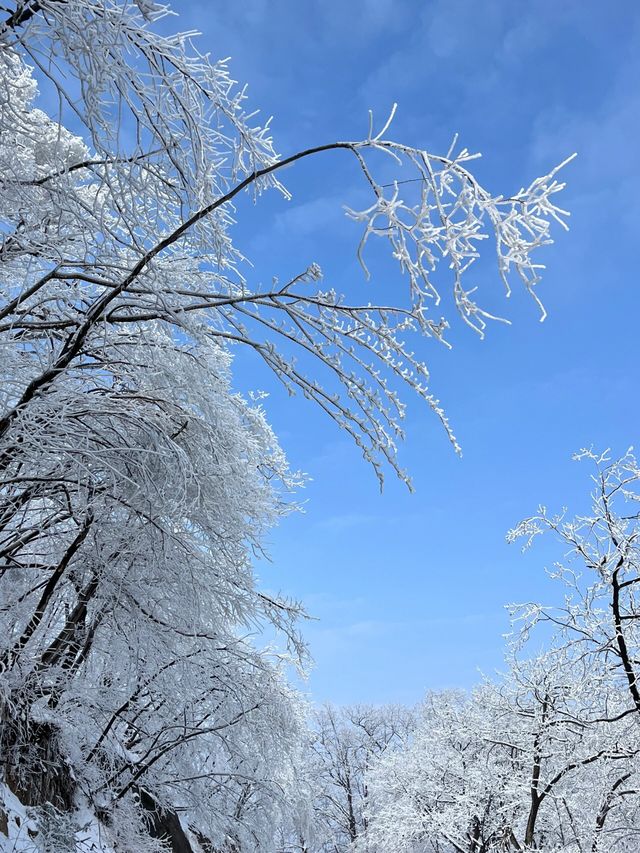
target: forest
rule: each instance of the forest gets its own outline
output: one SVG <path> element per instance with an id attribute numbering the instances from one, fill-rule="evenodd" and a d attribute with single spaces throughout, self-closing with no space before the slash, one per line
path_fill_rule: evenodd
<path id="1" fill-rule="evenodd" d="M 313 608 L 290 591 L 274 593 L 255 567 L 268 551 L 271 531 L 301 509 L 308 477 L 286 458 L 264 391 L 242 389 L 254 369 L 321 416 L 326 434 L 346 437 L 359 466 L 372 470 L 371 489 L 394 480 L 413 488 L 400 459 L 408 405 L 420 406 L 437 427 L 428 452 L 456 455 L 463 445 L 433 387 L 427 344 L 446 354 L 453 336 L 484 335 L 503 318 L 495 313 L 503 294 L 521 293 L 544 320 L 545 253 L 556 238 L 561 252 L 569 219 L 562 195 L 574 155 L 563 151 L 520 190 L 493 194 L 479 177 L 477 156 L 457 140 L 438 154 L 395 137 L 397 107 L 363 116 L 361 138 L 326 138 L 283 155 L 227 59 L 212 58 L 169 7 L 149 0 L 13 0 L 0 6 L 0 850 L 15 853 L 431 853 L 633 853 L 640 848 L 640 466 L 632 449 L 575 448 L 584 502 L 575 510 L 556 493 L 522 520 L 503 524 L 514 553 L 544 549 L 537 568 L 554 589 L 554 602 L 512 603 L 501 674 L 477 677 L 475 687 L 429 689 L 419 702 L 320 702 L 298 686 L 314 655 L 304 636 Z M 339 290 L 313 258 L 292 277 L 259 268 L 234 239 L 245 211 L 292 199 L 288 178 L 311 162 L 333 169 L 330 157 L 350 168 L 359 188 L 343 200 L 361 280 Z M 496 294 L 477 291 L 474 275 L 486 262 Z M 381 265 L 394 288 L 369 288 Z"/>

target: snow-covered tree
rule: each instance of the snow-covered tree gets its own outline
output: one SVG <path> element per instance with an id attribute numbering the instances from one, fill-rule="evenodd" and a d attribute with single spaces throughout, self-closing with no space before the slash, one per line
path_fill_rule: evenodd
<path id="1" fill-rule="evenodd" d="M 153 849 L 155 834 L 204 850 L 270 850 L 280 817 L 291 810 L 302 741 L 302 710 L 284 681 L 278 658 L 246 636 L 262 625 L 278 631 L 295 657 L 303 652 L 294 624 L 301 608 L 259 589 L 250 562 L 264 531 L 287 511 L 287 494 L 301 479 L 290 471 L 261 410 L 233 393 L 230 375 L 232 346 L 248 346 L 289 388 L 301 390 L 352 436 L 381 478 L 385 461 L 402 476 L 394 453 L 404 407 L 397 388 L 408 385 L 447 422 L 428 388 L 428 371 L 409 344 L 412 334 L 443 340 L 448 322 L 431 314 L 439 300 L 436 270 L 441 259 L 450 272 L 454 302 L 464 321 L 482 333 L 489 318 L 464 284 L 482 238 L 494 235 L 503 283 L 514 273 L 534 296 L 540 270 L 536 249 L 550 240 L 550 221 L 565 216 L 554 204 L 557 168 L 511 196 L 492 196 L 469 172 L 470 153 L 454 148 L 441 157 L 391 140 L 388 121 L 358 141 L 328 142 L 280 159 L 266 127 L 256 127 L 225 65 L 199 54 L 187 34 L 161 35 L 156 23 L 168 10 L 152 2 L 113 0 L 18 0 L 4 7 L 0 30 L 0 619 L 1 751 L 5 781 L 24 806 L 42 807 L 34 831 L 42 840 L 60 812 L 83 808 L 102 819 L 115 846 L 126 851 Z M 316 263 L 285 284 L 254 286 L 231 239 L 235 199 L 242 193 L 281 192 L 282 167 L 328 152 L 351 157 L 372 195 L 369 208 L 348 213 L 363 229 L 360 258 L 374 235 L 388 241 L 408 284 L 408 299 L 389 306 L 364 304 L 324 286 Z M 376 179 L 378 157 L 389 157 L 417 192 Z M 307 374 L 292 355 L 297 349 L 311 366 Z"/>
<path id="2" fill-rule="evenodd" d="M 571 644 L 595 669 L 604 670 L 608 681 L 624 688 L 629 699 L 625 714 L 640 714 L 640 602 L 639 597 L 640 571 L 640 515 L 637 508 L 640 500 L 640 469 L 631 449 L 619 459 L 612 459 L 608 452 L 599 455 L 590 450 L 583 450 L 573 458 L 591 463 L 594 469 L 592 476 L 593 487 L 590 511 L 570 518 L 566 509 L 554 514 L 542 506 L 536 515 L 523 520 L 509 535 L 510 542 L 524 537 L 526 549 L 541 533 L 550 532 L 561 545 L 562 555 L 548 573 L 564 586 L 562 605 L 549 607 L 534 603 L 513 607 L 513 615 L 522 623 L 522 637 L 525 641 L 538 624 L 550 625 L 565 644 Z"/>
<path id="3" fill-rule="evenodd" d="M 640 745 L 637 726 L 622 720 L 612 723 L 594 719 L 604 697 L 577 666 L 561 673 L 544 658 L 525 664 L 498 684 L 486 683 L 469 694 L 458 692 L 433 693 L 425 699 L 419 723 L 407 748 L 388 754 L 373 766 L 367 778 L 370 790 L 367 838 L 361 849 L 381 853 L 490 853 L 531 850 L 558 851 L 633 851 L 637 845 L 636 823 L 639 812 L 637 756 Z M 587 709 L 593 720 L 587 725 L 580 717 Z"/>
<path id="4" fill-rule="evenodd" d="M 637 698 L 640 613 L 637 600 L 640 560 L 637 541 L 640 470 L 631 450 L 618 459 L 584 450 L 576 456 L 594 465 L 592 503 L 587 513 L 571 517 L 566 509 L 555 515 L 542 506 L 536 515 L 521 522 L 508 536 L 511 541 L 524 537 L 527 548 L 540 533 L 549 532 L 560 542 L 561 556 L 548 573 L 565 587 L 559 605 L 528 604 L 510 607 L 519 627 L 509 651 L 507 675 L 498 683 L 487 683 L 470 694 L 434 694 L 428 698 L 408 749 L 385 757 L 368 775 L 371 814 L 367 842 L 375 851 L 431 851 L 467 853 L 513 850 L 628 852 L 637 849 L 640 820 L 640 791 L 637 764 L 640 747 L 640 729 Z M 525 656 L 533 639 L 545 649 L 531 660 Z"/>
<path id="5" fill-rule="evenodd" d="M 407 743 L 415 722 L 412 710 L 398 705 L 367 706 L 359 705 L 339 707 L 328 705 L 315 712 L 312 718 L 311 742 L 308 752 L 307 772 L 309 779 L 309 789 L 313 798 L 312 825 L 308 849 L 325 853 L 347 853 L 366 840 L 368 795 L 367 772 L 384 754 L 397 750 Z"/>

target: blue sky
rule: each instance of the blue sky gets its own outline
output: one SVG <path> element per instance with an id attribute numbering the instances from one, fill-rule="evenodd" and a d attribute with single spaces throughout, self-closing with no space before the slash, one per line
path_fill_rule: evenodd
<path id="1" fill-rule="evenodd" d="M 316 701 L 416 701 L 429 687 L 466 686 L 501 666 L 506 601 L 551 600 L 557 594 L 542 571 L 553 550 L 543 546 L 524 556 L 503 541 L 506 530 L 540 504 L 583 508 L 589 485 L 587 469 L 569 461 L 572 452 L 587 444 L 622 452 L 635 441 L 639 415 L 637 335 L 639 308 L 636 250 L 640 223 L 640 167 L 637 155 L 640 121 L 640 8 L 631 0 L 608 6 L 594 0 L 482 0 L 305 0 L 246 0 L 232 2 L 175 2 L 181 28 L 196 27 L 204 33 L 199 45 L 216 57 L 231 56 L 234 77 L 248 84 L 252 104 L 271 116 L 278 150 L 284 155 L 317 143 L 366 136 L 368 108 L 381 116 L 398 101 L 394 138 L 435 151 L 445 151 L 455 131 L 466 147 L 484 152 L 475 172 L 492 192 L 509 194 L 576 150 L 580 157 L 566 169 L 567 189 L 561 202 L 572 211 L 571 230 L 544 254 L 548 269 L 539 291 L 550 317 L 541 325 L 535 305 L 519 291 L 507 302 L 490 264 L 483 266 L 477 281 L 486 303 L 510 317 L 513 326 L 494 325 L 483 342 L 461 325 L 452 331 L 452 352 L 426 340 L 422 353 L 432 370 L 432 390 L 443 402 L 463 447 L 463 459 L 457 458 L 433 415 L 411 400 L 401 461 L 411 471 L 416 491 L 412 495 L 390 475 L 383 495 L 356 448 L 311 403 L 286 397 L 252 360 L 237 359 L 238 386 L 267 389 L 269 417 L 292 462 L 314 478 L 305 490 L 306 513 L 289 519 L 268 538 L 272 563 L 258 566 L 264 584 L 302 599 L 316 620 L 303 626 L 316 664 L 306 687 Z M 247 198 L 238 205 L 237 243 L 253 261 L 256 281 L 298 273 L 314 260 L 325 270 L 325 283 L 374 300 L 376 289 L 395 287 L 402 300 L 404 284 L 392 267 L 382 262 L 368 285 L 353 260 L 359 232 L 343 218 L 341 204 L 360 193 L 360 175 L 346 156 L 333 152 L 285 173 L 294 200 L 265 199 L 254 209 Z"/>

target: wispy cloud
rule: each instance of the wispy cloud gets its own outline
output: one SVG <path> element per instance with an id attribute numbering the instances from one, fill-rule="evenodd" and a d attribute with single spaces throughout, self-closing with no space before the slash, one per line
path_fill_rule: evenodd
<path id="1" fill-rule="evenodd" d="M 379 523 L 385 518 L 375 515 L 360 513 L 349 513 L 347 514 L 331 516 L 320 520 L 315 525 L 318 529 L 335 534 L 351 530 L 354 528 Z"/>

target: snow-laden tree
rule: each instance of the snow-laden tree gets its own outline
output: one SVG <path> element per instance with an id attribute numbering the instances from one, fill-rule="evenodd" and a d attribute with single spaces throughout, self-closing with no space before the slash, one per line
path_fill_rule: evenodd
<path id="1" fill-rule="evenodd" d="M 371 769 L 368 780 L 370 789 L 368 846 L 374 851 L 437 851 L 473 853 L 510 844 L 513 830 L 513 803 L 517 800 L 522 778 L 519 772 L 517 746 L 511 749 L 512 735 L 505 730 L 513 720 L 500 721 L 496 716 L 492 692 L 478 689 L 473 695 L 453 691 L 429 694 L 423 704 L 418 725 L 408 749 L 389 755 Z M 486 738 L 506 745 L 494 748 Z"/>
<path id="2" fill-rule="evenodd" d="M 397 750 L 407 743 L 415 722 L 413 710 L 400 705 L 375 706 L 365 705 L 341 706 L 326 705 L 313 713 L 311 721 L 311 738 L 307 753 L 306 773 L 309 779 L 308 788 L 313 801 L 311 830 L 302 849 L 322 853 L 346 853 L 353 850 L 366 836 L 367 831 L 368 771 L 384 754 Z"/>
<path id="3" fill-rule="evenodd" d="M 188 815 L 184 823 L 214 842 L 268 847 L 294 782 L 304 718 L 271 655 L 241 636 L 265 622 L 283 630 L 294 649 L 301 650 L 292 623 L 298 608 L 257 590 L 251 567 L 252 547 L 259 548 L 261 533 L 285 512 L 281 491 L 296 484 L 261 410 L 248 404 L 230 390 L 230 354 L 216 338 L 176 333 L 153 318 L 138 324 L 113 324 L 100 340 L 93 331 L 63 371 L 55 367 L 67 334 L 62 316 L 89 310 L 90 296 L 68 272 L 68 264 L 88 269 L 87 251 L 100 258 L 118 209 L 107 183 L 80 178 L 72 169 L 89 155 L 82 143 L 32 106 L 35 81 L 18 56 L 5 53 L 0 156 L 4 175 L 3 216 L 15 226 L 3 239 L 2 404 L 6 416 L 0 465 L 2 469 L 0 514 L 2 677 L 2 757 L 7 781 L 26 804 L 72 808 L 82 796 L 103 816 L 124 849 L 141 850 L 139 801 L 151 815 L 161 806 Z M 130 252 L 123 240 L 123 256 L 104 256 L 116 268 Z M 57 276 L 58 291 L 47 291 L 47 283 Z M 45 179 L 59 172 L 51 192 Z"/>
<path id="4" fill-rule="evenodd" d="M 513 799 L 512 791 L 518 784 L 514 756 L 507 751 L 489 749 L 485 738 L 488 733 L 500 739 L 503 731 L 496 728 L 491 706 L 479 692 L 472 697 L 460 692 L 429 693 L 422 706 L 417 727 L 408 748 L 387 755 L 371 769 L 367 780 L 370 791 L 367 838 L 363 848 L 378 851 L 465 851 L 475 851 L 486 840 L 498 837 L 500 841 L 509 837 L 511 826 L 507 803 Z"/>
<path id="5" fill-rule="evenodd" d="M 261 621 L 283 627 L 297 641 L 288 622 L 296 609 L 257 590 L 251 569 L 250 547 L 283 510 L 271 480 L 289 481 L 284 462 L 260 411 L 250 408 L 228 389 L 228 356 L 217 347 L 179 348 L 156 328 L 136 338 L 122 334 L 103 347 L 101 356 L 119 364 L 117 374 L 100 371 L 92 388 L 76 394 L 73 383 L 83 381 L 80 373 L 32 408 L 33 425 L 21 445 L 19 465 L 8 466 L 3 497 L 2 655 L 4 708 L 3 755 L 10 760 L 9 776 L 29 802 L 52 799 L 58 807 L 68 806 L 65 790 L 71 777 L 93 804 L 107 811 L 143 787 L 158 803 L 182 807 L 209 838 L 248 834 L 268 840 L 277 811 L 293 782 L 303 720 L 271 657 L 239 635 Z M 51 776 L 51 763 L 59 763 L 57 779 Z M 64 429 L 56 426 L 63 412 Z"/>
<path id="6" fill-rule="evenodd" d="M 407 748 L 384 756 L 369 771 L 368 831 L 363 849 L 382 853 L 394 851 L 417 853 L 485 853 L 533 850 L 602 853 L 630 853 L 638 848 L 640 815 L 638 680 L 640 653 L 638 510 L 640 470 L 631 450 L 618 459 L 584 450 L 575 457 L 593 465 L 591 507 L 586 513 L 572 517 L 566 508 L 555 515 L 543 507 L 508 534 L 510 542 L 524 537 L 526 548 L 540 533 L 549 532 L 560 544 L 561 556 L 548 573 L 563 586 L 560 604 L 510 606 L 517 628 L 509 649 L 507 674 L 498 682 L 488 682 L 471 693 L 431 694 Z M 544 649 L 532 659 L 525 655 L 534 641 Z"/>
<path id="7" fill-rule="evenodd" d="M 281 814 L 292 809 L 301 741 L 300 705 L 285 684 L 277 659 L 246 636 L 262 625 L 281 633 L 294 656 L 302 652 L 295 626 L 298 606 L 259 590 L 250 562 L 264 531 L 286 511 L 286 493 L 300 481 L 291 473 L 261 410 L 232 393 L 230 347 L 249 347 L 287 385 L 315 401 L 358 445 L 381 477 L 384 461 L 399 472 L 394 445 L 401 432 L 401 384 L 413 389 L 447 423 L 428 387 L 428 369 L 412 351 L 412 334 L 443 340 L 448 323 L 430 310 L 439 304 L 437 266 L 449 268 L 454 302 L 463 320 L 482 333 L 489 318 L 464 284 L 481 240 L 493 235 L 504 285 L 513 272 L 534 296 L 540 270 L 536 249 L 550 240 L 550 221 L 565 216 L 555 205 L 556 170 L 509 197 L 488 194 L 469 172 L 470 153 L 453 148 L 441 157 L 397 143 L 372 122 L 364 140 L 326 143 L 279 159 L 266 127 L 256 127 L 225 65 L 200 55 L 187 35 L 161 36 L 155 24 L 168 10 L 154 3 L 107 0 L 19 0 L 4 7 L 0 30 L 0 578 L 2 634 L 0 654 L 1 744 L 4 780 L 26 805 L 68 810 L 80 804 L 102 820 L 121 851 L 152 849 L 144 823 L 182 843 L 227 850 L 271 849 Z M 386 307 L 346 298 L 324 286 L 316 263 L 291 280 L 262 289 L 247 278 L 243 258 L 231 241 L 235 199 L 243 192 L 281 191 L 280 169 L 328 153 L 351 157 L 371 193 L 371 206 L 348 214 L 363 228 L 360 259 L 371 236 L 386 239 L 407 281 L 407 299 Z M 403 181 L 384 185 L 375 177 L 380 157 L 390 157 Z M 56 815 L 44 810 L 39 838 Z"/>
<path id="8" fill-rule="evenodd" d="M 509 541 L 524 538 L 526 549 L 542 532 L 552 533 L 563 551 L 548 573 L 565 587 L 561 606 L 546 606 L 534 603 L 513 607 L 513 617 L 521 622 L 522 639 L 526 640 L 537 625 L 550 626 L 561 639 L 560 645 L 570 645 L 596 669 L 605 672 L 607 681 L 624 687 L 628 698 L 628 706 L 623 713 L 640 715 L 640 515 L 637 508 L 640 498 L 640 468 L 631 450 L 618 459 L 612 459 L 609 453 L 597 454 L 590 450 L 583 450 L 573 458 L 591 463 L 593 488 L 590 511 L 570 518 L 567 508 L 553 514 L 542 505 L 537 514 L 524 520 L 509 533 Z"/>
<path id="9" fill-rule="evenodd" d="M 556 659 L 550 668 L 546 659 L 532 661 L 497 684 L 486 683 L 469 694 L 458 692 L 433 693 L 426 698 L 418 725 L 407 748 L 387 754 L 370 770 L 367 779 L 370 791 L 367 835 L 358 849 L 380 853 L 493 853 L 500 851 L 608 851 L 630 852 L 637 848 L 637 821 L 640 811 L 636 763 L 640 743 L 637 727 L 627 721 L 583 723 L 581 715 L 587 708 L 593 719 L 604 698 L 585 674 L 571 666 L 559 673 Z"/>
<path id="10" fill-rule="evenodd" d="M 516 644 L 512 650 L 508 675 L 497 687 L 497 706 L 503 715 L 510 715 L 521 727 L 521 740 L 514 736 L 513 743 L 517 745 L 525 784 L 522 805 L 518 804 L 520 831 L 513 834 L 520 839 L 522 849 L 627 851 L 635 848 L 637 841 L 635 829 L 640 801 L 638 794 L 637 757 L 640 750 L 640 730 L 635 721 L 620 714 L 625 705 L 625 693 L 607 681 L 602 670 L 590 664 L 569 644 L 555 646 L 531 660 L 518 660 Z M 620 815 L 629 804 L 634 817 L 631 821 L 620 821 Z"/>

